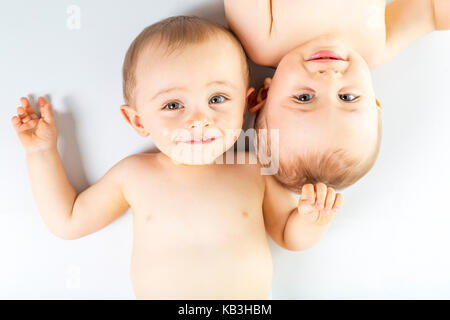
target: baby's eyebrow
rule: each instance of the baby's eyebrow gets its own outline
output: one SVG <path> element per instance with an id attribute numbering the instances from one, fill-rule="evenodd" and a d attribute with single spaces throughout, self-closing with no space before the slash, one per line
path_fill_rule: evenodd
<path id="1" fill-rule="evenodd" d="M 207 86 L 218 85 L 224 85 L 232 88 L 236 88 L 231 82 L 227 81 L 212 81 L 208 83 Z"/>
<path id="2" fill-rule="evenodd" d="M 183 87 L 171 87 L 169 88 L 163 89 L 156 93 L 156 94 L 150 99 L 153 100 L 159 96 L 159 95 L 171 92 L 172 91 L 187 91 L 187 89 Z"/>
<path id="3" fill-rule="evenodd" d="M 160 90 L 150 99 L 153 100 L 159 96 L 159 95 L 167 93 L 174 91 L 187 91 L 188 89 L 184 87 L 171 87 Z M 212 81 L 206 84 L 207 87 L 214 85 L 224 85 L 232 88 L 236 88 L 231 82 L 227 81 Z"/>

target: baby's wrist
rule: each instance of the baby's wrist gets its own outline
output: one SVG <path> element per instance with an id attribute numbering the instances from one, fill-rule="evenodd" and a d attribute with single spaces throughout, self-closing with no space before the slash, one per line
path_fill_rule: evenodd
<path id="1" fill-rule="evenodd" d="M 30 149 L 26 150 L 26 156 L 28 157 L 32 157 L 45 155 L 54 153 L 58 153 L 57 147 L 55 146 L 48 146 L 50 147 L 46 147 L 34 149 Z"/>

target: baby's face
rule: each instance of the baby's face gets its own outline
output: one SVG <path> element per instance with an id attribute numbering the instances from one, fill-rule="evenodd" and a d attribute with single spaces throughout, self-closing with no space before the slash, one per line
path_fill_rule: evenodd
<path id="1" fill-rule="evenodd" d="M 344 149 L 351 157 L 360 158 L 369 155 L 374 149 L 378 136 L 378 111 L 372 86 L 370 72 L 366 63 L 357 53 L 347 50 L 338 42 L 328 39 L 323 39 L 307 43 L 290 52 L 280 61 L 268 91 L 266 103 L 259 115 L 266 124 L 267 129 L 279 129 L 279 156 L 281 161 L 310 152 L 325 152 L 329 150 Z M 333 59 L 322 59 L 325 57 L 333 57 Z"/>
<path id="2" fill-rule="evenodd" d="M 189 45 L 170 54 L 162 48 L 150 47 L 142 52 L 136 68 L 136 105 L 141 124 L 150 134 L 155 145 L 175 162 L 185 164 L 210 164 L 234 144 L 242 126 L 246 102 L 247 83 L 244 74 L 244 66 L 240 51 L 228 38 L 219 37 L 197 44 Z"/>

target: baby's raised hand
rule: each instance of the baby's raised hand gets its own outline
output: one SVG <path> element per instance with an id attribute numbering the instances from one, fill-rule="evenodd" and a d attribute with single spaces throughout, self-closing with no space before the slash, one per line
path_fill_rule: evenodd
<path id="1" fill-rule="evenodd" d="M 40 108 L 41 118 L 36 114 L 32 108 L 27 98 L 22 97 L 20 100 L 21 106 L 17 108 L 17 116 L 12 117 L 11 121 L 16 132 L 21 142 L 27 153 L 39 152 L 49 150 L 56 147 L 57 139 L 57 131 L 51 105 L 43 97 L 39 97 L 38 102 Z"/>
<path id="2" fill-rule="evenodd" d="M 337 211 L 343 205 L 343 196 L 335 191 L 334 189 L 328 187 L 322 183 L 317 183 L 315 186 L 311 184 L 307 184 L 302 187 L 301 196 L 299 201 L 298 210 L 299 215 L 308 222 L 322 226 L 329 224 L 334 217 Z"/>

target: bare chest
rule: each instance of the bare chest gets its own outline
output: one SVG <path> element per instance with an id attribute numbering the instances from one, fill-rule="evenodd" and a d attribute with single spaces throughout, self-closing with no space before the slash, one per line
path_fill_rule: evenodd
<path id="1" fill-rule="evenodd" d="M 355 49 L 369 64 L 380 56 L 384 48 L 386 36 L 385 25 L 385 0 L 317 0 L 313 1 L 307 0 L 272 0 L 272 14 L 273 18 L 272 35 L 278 39 L 285 54 L 301 44 L 323 35 L 332 35 Z"/>
<path id="2" fill-rule="evenodd" d="M 258 225 L 262 223 L 262 207 L 263 187 L 259 178 L 250 175 L 242 174 L 238 171 L 224 168 L 216 171 L 206 172 L 190 172 L 186 173 L 172 172 L 161 173 L 159 176 L 143 174 L 129 185 L 127 191 L 135 222 L 135 228 L 155 229 L 155 232 L 162 229 L 171 230 L 181 235 L 187 233 L 196 232 L 198 237 L 211 238 L 219 230 L 223 231 L 224 236 L 237 234 L 252 225 Z"/>

